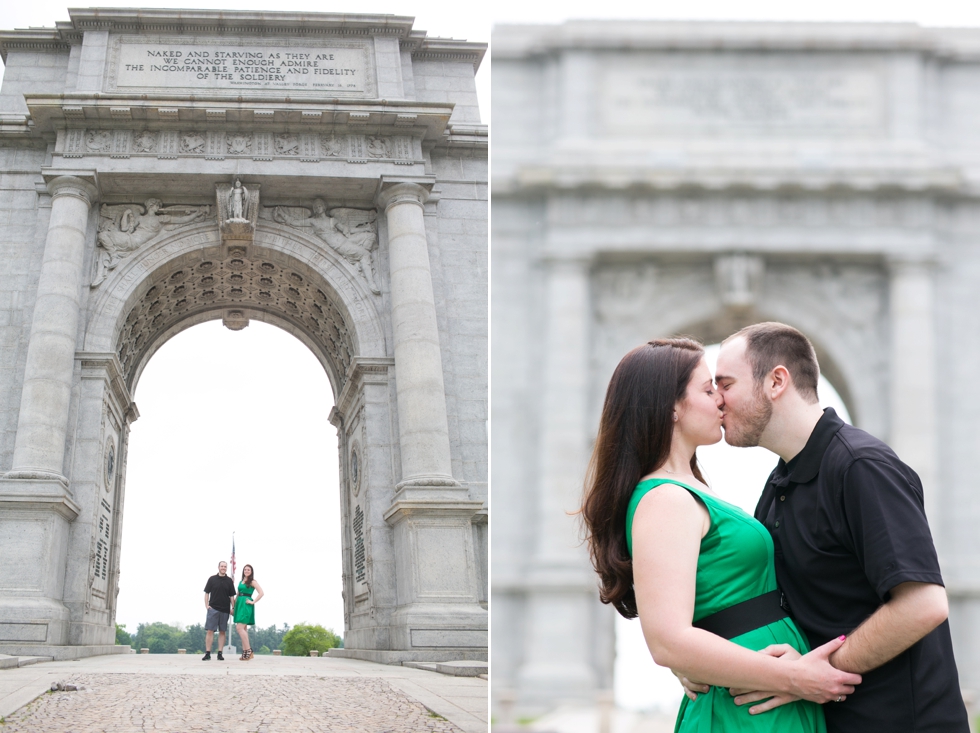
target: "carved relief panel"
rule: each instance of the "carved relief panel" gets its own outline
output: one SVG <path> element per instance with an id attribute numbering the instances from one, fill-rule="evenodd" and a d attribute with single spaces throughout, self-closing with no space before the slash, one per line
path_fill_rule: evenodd
<path id="1" fill-rule="evenodd" d="M 133 253 L 159 236 L 182 226 L 211 217 L 211 206 L 174 205 L 165 207 L 161 199 L 151 197 L 142 204 L 101 205 L 97 239 L 98 250 L 91 287 L 95 288 L 102 284 L 110 272 Z"/>
<path id="2" fill-rule="evenodd" d="M 310 162 L 325 160 L 344 160 L 351 163 L 388 162 L 397 165 L 408 165 L 423 162 L 420 143 L 409 135 L 357 135 L 338 133 L 303 133 L 241 130 L 185 130 L 72 129 L 61 132 L 62 142 L 57 146 L 65 158 L 78 158 L 88 156 L 181 158 L 188 157 L 202 157 L 206 159 L 249 158 L 258 160 L 295 159 Z"/>

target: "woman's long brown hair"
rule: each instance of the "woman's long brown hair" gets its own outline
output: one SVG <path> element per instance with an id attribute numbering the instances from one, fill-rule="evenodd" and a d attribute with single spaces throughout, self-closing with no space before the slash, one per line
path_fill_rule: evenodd
<path id="1" fill-rule="evenodd" d="M 614 372 L 607 390 L 597 437 L 587 473 L 582 513 L 592 563 L 601 580 L 600 597 L 602 602 L 612 604 L 621 615 L 628 619 L 637 617 L 632 561 L 626 542 L 626 518 L 628 506 L 634 489 L 642 477 L 656 470 L 665 463 L 670 453 L 675 405 L 685 397 L 688 384 L 704 353 L 702 345 L 692 339 L 678 338 L 652 341 L 629 352 L 621 361 Z M 703 481 L 694 456 L 691 460 L 691 472 Z"/>

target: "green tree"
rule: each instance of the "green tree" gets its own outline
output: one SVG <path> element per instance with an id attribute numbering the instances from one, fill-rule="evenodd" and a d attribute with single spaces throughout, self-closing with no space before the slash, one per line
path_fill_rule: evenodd
<path id="1" fill-rule="evenodd" d="M 115 624 L 116 631 L 115 642 L 118 645 L 130 646 L 132 643 L 132 637 L 125 629 L 125 624 Z"/>
<path id="2" fill-rule="evenodd" d="M 301 622 L 295 626 L 284 635 L 282 649 L 284 654 L 288 656 L 308 656 L 311 650 L 317 650 L 322 654 L 328 649 L 340 646 L 341 640 L 334 632 L 319 625 L 309 625 Z"/>
<path id="3" fill-rule="evenodd" d="M 205 631 L 202 624 L 194 624 L 186 629 L 181 636 L 178 644 L 179 648 L 184 648 L 189 653 L 194 654 L 203 653 L 205 650 Z"/>
<path id="4" fill-rule="evenodd" d="M 133 639 L 133 645 L 135 649 L 148 648 L 152 654 L 173 654 L 177 652 L 178 644 L 184 633 L 182 629 L 159 622 L 148 624 L 140 624 Z"/>

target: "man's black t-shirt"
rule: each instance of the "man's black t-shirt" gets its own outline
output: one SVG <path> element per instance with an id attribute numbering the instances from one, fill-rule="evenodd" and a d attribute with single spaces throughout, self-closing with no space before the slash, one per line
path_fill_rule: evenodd
<path id="1" fill-rule="evenodd" d="M 233 580 L 228 575 L 222 576 L 216 574 L 210 577 L 207 582 L 204 591 L 205 593 L 209 593 L 209 606 L 219 611 L 226 613 L 230 613 L 231 609 L 230 597 L 237 595 Z"/>
<path id="2" fill-rule="evenodd" d="M 787 464 L 781 460 L 770 476 L 754 514 L 772 533 L 777 580 L 788 601 L 791 614 L 814 647 L 854 630 L 889 598 L 889 592 L 900 583 L 913 581 L 943 585 L 935 549 L 924 512 L 922 487 L 917 475 L 884 443 L 865 432 L 844 423 L 829 407 L 814 429 L 804 449 Z M 967 733 L 969 729 L 954 660 L 948 622 L 884 665 L 863 675 L 863 683 L 843 702 L 823 705 L 829 733 Z"/>

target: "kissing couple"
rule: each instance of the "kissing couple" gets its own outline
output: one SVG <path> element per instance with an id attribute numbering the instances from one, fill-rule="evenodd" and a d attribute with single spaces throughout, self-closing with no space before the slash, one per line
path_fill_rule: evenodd
<path id="1" fill-rule="evenodd" d="M 819 368 L 813 345 L 799 330 L 777 322 L 747 326 L 723 342 L 713 378 L 700 343 L 684 338 L 656 340 L 632 350 L 618 364 L 608 387 L 581 508 L 592 561 L 601 583 L 600 597 L 626 618 L 638 618 L 655 663 L 672 669 L 686 689 L 675 728 L 676 733 L 941 733 L 969 733 L 968 717 L 959 687 L 948 622 L 948 604 L 917 475 L 884 442 L 842 421 L 832 408 L 820 409 L 817 392 Z M 726 442 L 739 447 L 762 445 L 780 457 L 765 486 L 753 517 L 716 496 L 698 468 L 696 448 L 721 441 L 723 429 Z"/>

